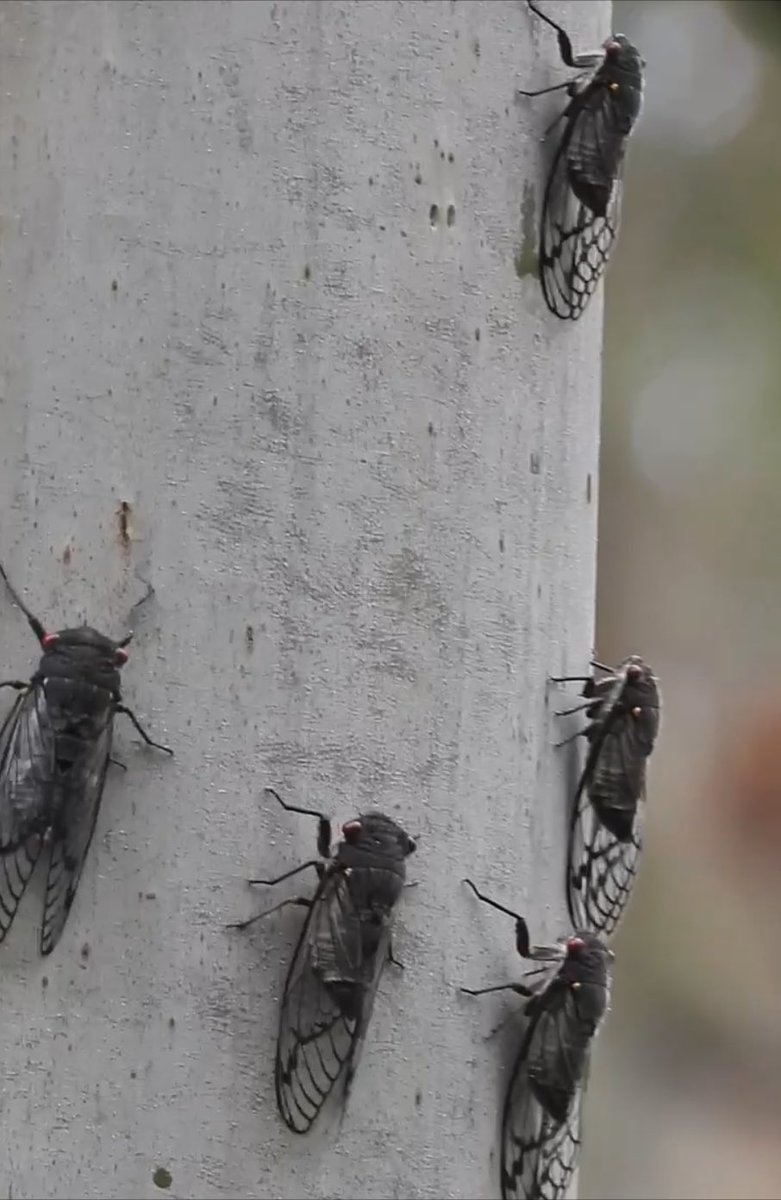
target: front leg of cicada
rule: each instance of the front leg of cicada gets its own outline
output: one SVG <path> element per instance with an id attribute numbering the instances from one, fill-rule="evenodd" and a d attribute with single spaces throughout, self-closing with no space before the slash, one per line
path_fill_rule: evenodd
<path id="1" fill-rule="evenodd" d="M 511 991 L 523 997 L 530 997 L 534 995 L 533 990 L 525 985 L 517 983 L 507 983 L 500 985 L 495 985 L 479 989 L 470 989 L 462 986 L 458 988 L 462 993 L 474 996 L 479 996 L 494 992 Z"/>
<path id="2" fill-rule="evenodd" d="M 331 823 L 329 819 L 317 811 L 290 804 L 284 801 L 276 790 L 270 787 L 265 787 L 265 792 L 273 796 L 282 807 L 287 811 L 315 817 L 318 821 L 318 833 L 317 844 L 318 852 L 322 858 L 326 859 L 330 858 L 331 833 Z"/>
<path id="3" fill-rule="evenodd" d="M 290 906 L 298 906 L 307 908 L 311 908 L 312 900 L 306 897 L 294 897 L 287 899 L 252 917 L 240 922 L 226 924 L 225 928 L 231 929 L 244 930 L 260 920 L 280 910 Z M 266 881 L 248 881 L 252 883 L 258 883 Z"/>
<path id="4" fill-rule="evenodd" d="M 137 731 L 143 739 L 146 744 L 173 756 L 174 752 L 171 748 L 163 744 L 158 743 L 152 739 L 141 724 L 134 712 L 128 707 L 121 703 L 115 703 L 114 708 L 114 713 L 126 715 L 130 719 Z"/>
<path id="5" fill-rule="evenodd" d="M 314 868 L 319 878 L 322 878 L 326 868 L 324 864 L 318 860 L 310 860 L 273 879 L 251 879 L 246 882 L 253 886 L 267 886 L 272 887 L 310 868 Z M 225 928 L 245 929 L 259 920 L 283 908 L 291 905 L 305 907 L 310 907 L 312 902 L 308 897 L 294 897 L 281 902 L 253 917 L 241 922 L 227 924 Z"/>
<path id="6" fill-rule="evenodd" d="M 575 69 L 584 70 L 593 70 L 601 64 L 604 59 L 604 52 L 593 52 L 575 55 L 573 51 L 571 40 L 565 30 L 554 21 L 531 0 L 526 1 L 531 11 L 556 31 L 560 55 L 565 66 Z"/>

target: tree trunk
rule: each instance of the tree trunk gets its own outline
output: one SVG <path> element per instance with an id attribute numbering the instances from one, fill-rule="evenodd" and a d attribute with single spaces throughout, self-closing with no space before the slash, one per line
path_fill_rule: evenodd
<path id="1" fill-rule="evenodd" d="M 568 777 L 546 676 L 585 668 L 592 644 L 602 296 L 574 326 L 549 316 L 530 266 L 544 166 L 540 138 L 563 98 L 516 101 L 515 89 L 563 80 L 554 32 L 518 4 L 481 2 L 109 3 L 3 3 L 0 208 L 2 242 L 1 558 L 17 588 L 50 629 L 87 622 L 116 638 L 135 626 L 124 696 L 154 736 L 176 748 L 173 761 L 145 748 L 120 716 L 114 750 L 128 770 L 112 769 L 82 881 L 60 944 L 48 960 L 37 955 L 42 883 L 36 878 L 2 950 L 4 1190 L 15 1197 L 486 1197 L 498 1195 L 498 1115 L 517 1028 L 485 1042 L 513 999 L 469 999 L 456 990 L 519 977 L 511 922 L 479 904 L 460 882 L 466 874 L 527 916 L 537 941 L 566 930 L 563 848 Z M 264 785 L 340 820 L 378 806 L 420 840 L 397 917 L 394 949 L 406 970 L 386 970 L 342 1129 L 291 1136 L 274 1109 L 273 1062 L 280 992 L 302 917 L 290 908 L 240 934 L 223 927 L 274 902 L 245 879 L 279 874 L 315 854 L 315 822 L 283 811 L 262 794 Z M 4 677 L 31 674 L 38 647 L 7 595 L 0 599 Z M 608 3 L 549 5 L 583 49 L 608 33 Z M 292 879 L 273 899 L 313 885 Z M 155 594 L 130 615 L 150 581 Z"/>

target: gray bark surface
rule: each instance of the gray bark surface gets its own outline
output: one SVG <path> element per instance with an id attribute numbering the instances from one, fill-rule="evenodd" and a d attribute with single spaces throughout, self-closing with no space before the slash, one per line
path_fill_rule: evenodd
<path id="1" fill-rule="evenodd" d="M 49 629 L 86 621 L 119 638 L 149 579 L 156 594 L 132 616 L 136 634 L 124 676 L 125 699 L 175 759 L 146 750 L 121 716 L 114 750 L 129 769 L 110 772 L 94 841 L 63 939 L 47 961 L 36 955 L 42 881 L 36 877 L 1 954 L 3 1193 L 19 1197 L 485 1197 L 497 1195 L 498 1116 L 514 1034 L 484 1041 L 513 999 L 470 1000 L 455 989 L 518 978 L 512 922 L 479 905 L 459 881 L 467 874 L 528 917 L 536 940 L 565 931 L 563 859 L 566 770 L 546 675 L 585 668 L 592 639 L 602 296 L 574 327 L 548 316 L 535 277 L 516 270 L 543 171 L 540 137 L 563 97 L 518 103 L 514 90 L 562 80 L 554 34 L 519 4 L 466 2 L 5 3 L 0 8 L 0 349 L 0 559 Z M 296 1139 L 276 1116 L 272 1070 L 280 992 L 302 914 L 290 908 L 240 935 L 222 928 L 272 902 L 246 878 L 277 874 L 314 855 L 316 822 L 284 812 L 262 797 L 264 784 L 342 820 L 376 805 L 420 838 L 396 921 L 395 950 L 406 969 L 385 971 L 344 1126 Z M 2 677 L 29 674 L 38 649 L 19 611 L 0 594 Z M 550 5 L 582 49 L 608 33 L 608 3 Z"/>

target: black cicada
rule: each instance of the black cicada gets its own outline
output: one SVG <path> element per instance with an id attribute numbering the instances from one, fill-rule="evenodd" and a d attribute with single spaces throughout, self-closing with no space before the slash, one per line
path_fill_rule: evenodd
<path id="1" fill-rule="evenodd" d="M 564 65 L 580 70 L 575 79 L 534 92 L 520 91 L 522 96 L 535 96 L 565 88 L 571 100 L 558 119 L 565 123 L 547 179 L 542 206 L 539 263 L 541 285 L 548 308 L 560 318 L 575 320 L 581 316 L 606 266 L 619 226 L 622 185 L 621 176 L 627 141 L 641 109 L 644 63 L 635 47 L 622 34 L 611 35 L 599 53 L 574 55 L 568 34 L 529 0 L 529 8 L 557 31 L 560 52 Z"/>
<path id="2" fill-rule="evenodd" d="M 509 990 L 528 998 L 524 1011 L 529 1022 L 511 1072 L 503 1107 L 501 1141 L 501 1193 L 503 1200 L 558 1200 L 566 1195 L 576 1166 L 581 1137 L 580 1103 L 587 1079 L 592 1042 L 609 1005 L 609 962 L 613 956 L 598 936 L 588 931 L 576 931 L 561 945 L 531 947 L 525 919 L 479 892 L 471 880 L 466 881 L 480 900 L 515 919 L 517 947 L 520 956 L 547 964 L 526 974 L 543 976 L 532 985 L 512 983 L 479 989 L 460 989 L 470 995 Z"/>
<path id="3" fill-rule="evenodd" d="M 563 716 L 585 709 L 590 723 L 573 737 L 586 736 L 590 748 L 576 790 L 569 826 L 566 882 L 568 910 L 573 923 L 610 937 L 618 925 L 631 893 L 642 847 L 647 759 L 653 750 L 660 723 L 661 699 L 658 681 L 649 666 L 638 656 L 630 656 L 614 670 L 597 663 L 591 664 L 608 675 L 597 681 L 592 676 L 557 678 L 553 682 L 584 681 L 583 695 L 588 698 L 582 703 L 556 715 Z"/>
<path id="4" fill-rule="evenodd" d="M 0 565 L 0 574 L 16 604 L 24 613 L 44 652 L 30 681 L 0 681 L 0 687 L 13 687 L 20 693 L 0 729 L 0 943 L 4 940 L 45 843 L 51 843 L 40 942 L 40 953 L 47 956 L 57 944 L 73 902 L 97 819 L 110 758 L 114 718 L 120 712 L 128 716 L 147 744 L 172 754 L 170 749 L 151 741 L 132 711 L 121 702 L 119 668 L 126 663 L 132 633 L 117 643 L 88 626 L 49 633 L 23 603 Z"/>
<path id="5" fill-rule="evenodd" d="M 405 884 L 407 857 L 417 845 L 392 819 L 377 811 L 365 813 L 342 826 L 343 839 L 331 855 L 331 822 L 318 812 L 286 804 L 273 789 L 266 789 L 288 811 L 316 817 L 319 823 L 317 850 L 326 863 L 314 859 L 272 880 L 251 880 L 271 887 L 313 866 L 320 882 L 313 898 L 295 897 L 232 927 L 241 929 L 290 904 L 309 909 L 287 974 L 281 1007 L 275 1066 L 275 1087 L 279 1113 L 294 1133 L 306 1133 L 317 1118 L 337 1081 L 341 1081 L 343 1104 L 346 1102 L 385 961 L 393 961 L 390 927 L 392 912 Z"/>

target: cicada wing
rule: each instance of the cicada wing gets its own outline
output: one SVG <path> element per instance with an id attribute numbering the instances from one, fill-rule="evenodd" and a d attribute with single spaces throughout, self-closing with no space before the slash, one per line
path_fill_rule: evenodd
<path id="1" fill-rule="evenodd" d="M 576 791 L 570 821 L 566 873 L 568 910 L 575 928 L 586 928 L 609 937 L 617 928 L 632 893 L 642 851 L 645 802 L 646 759 L 640 745 L 640 728 L 632 714 L 619 706 L 626 680 L 615 676 L 589 731 L 589 749 Z"/>
<path id="2" fill-rule="evenodd" d="M 577 1163 L 580 1144 L 580 1072 L 583 1064 L 574 1062 L 572 1055 L 579 1057 L 567 1043 L 562 1024 L 566 1011 L 563 1007 L 554 1012 L 542 1011 L 532 1019 L 513 1069 L 503 1108 L 501 1148 L 501 1193 L 503 1200 L 558 1200 L 566 1196 Z M 551 1067 L 562 1073 L 560 1095 L 568 1097 L 568 1106 L 562 1120 L 554 1117 L 541 1101 L 533 1085 L 534 1071 L 543 1056 L 552 1056 Z"/>
<path id="3" fill-rule="evenodd" d="M 546 304 L 553 313 L 563 319 L 575 320 L 580 317 L 597 286 L 609 259 L 619 229 L 622 197 L 621 169 L 625 140 L 618 130 L 609 92 L 604 88 L 573 99 L 547 178 L 542 205 L 539 264 L 540 279 Z M 572 159 L 588 165 L 588 175 L 596 181 L 592 200 L 595 210 L 573 190 Z"/>
<path id="4" fill-rule="evenodd" d="M 639 802 L 634 818 L 630 840 L 617 840 L 599 820 L 583 788 L 578 795 L 570 827 L 567 861 L 567 896 L 568 910 L 573 927 L 588 929 L 609 938 L 618 926 L 631 896 L 643 846 L 644 801 Z"/>
<path id="5" fill-rule="evenodd" d="M 348 877 L 339 870 L 329 872 L 320 883 L 299 938 L 285 985 L 281 1008 L 275 1068 L 276 1095 L 280 1114 L 291 1130 L 302 1134 L 310 1128 L 339 1080 L 346 1086 L 351 1077 L 360 1038 L 364 1031 L 377 979 L 374 954 L 369 962 L 364 960 L 360 917 L 351 896 Z"/>
<path id="6" fill-rule="evenodd" d="M 84 751 L 66 770 L 57 772 L 57 811 L 52 828 L 52 841 L 40 938 L 40 953 L 47 956 L 57 945 L 75 897 L 98 817 L 109 763 L 113 730 L 113 715 L 95 739 L 84 745 Z"/>
<path id="7" fill-rule="evenodd" d="M 43 685 L 35 684 L 18 696 L 0 730 L 0 944 L 6 937 L 41 851 L 43 838 L 51 818 L 55 780 L 55 734 L 50 720 Z"/>
<path id="8" fill-rule="evenodd" d="M 345 1106 L 347 1101 L 363 1048 L 372 1014 L 381 976 L 388 958 L 389 942 L 389 919 L 386 915 L 383 919 L 383 928 L 370 962 L 364 963 L 368 982 L 362 995 L 361 1012 L 355 1035 L 354 1044 L 347 1063 L 344 1087 L 344 1100 Z"/>

